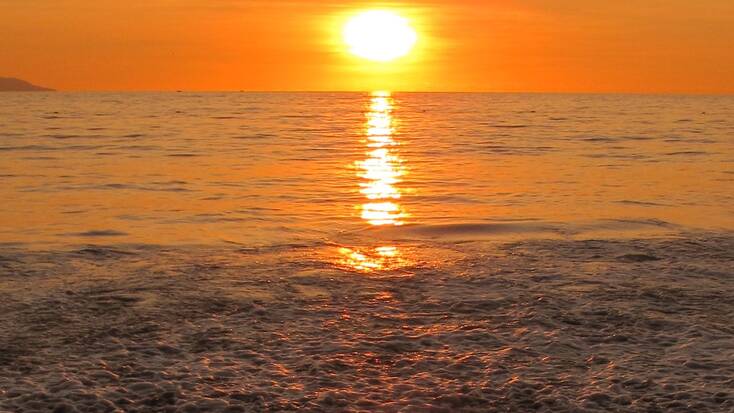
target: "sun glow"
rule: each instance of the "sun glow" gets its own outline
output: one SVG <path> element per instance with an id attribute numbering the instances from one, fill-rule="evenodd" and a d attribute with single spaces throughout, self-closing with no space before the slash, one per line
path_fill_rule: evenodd
<path id="1" fill-rule="evenodd" d="M 344 27 L 343 34 L 344 42 L 348 45 L 350 53 L 369 60 L 384 62 L 390 61 L 407 55 L 413 48 L 417 40 L 417 34 L 406 19 L 392 12 L 377 10 L 362 13 L 350 19 Z"/>

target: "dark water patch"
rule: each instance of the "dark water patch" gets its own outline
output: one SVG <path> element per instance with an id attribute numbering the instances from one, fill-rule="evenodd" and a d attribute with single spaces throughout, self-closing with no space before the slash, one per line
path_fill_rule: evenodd
<path id="1" fill-rule="evenodd" d="M 575 185 L 579 183 L 579 181 L 573 180 L 566 180 L 561 179 L 557 180 L 553 180 L 537 181 L 535 183 L 539 185 L 547 184 L 562 185 Z M 517 194 L 514 195 L 517 196 L 521 196 L 523 195 Z"/>
<path id="2" fill-rule="evenodd" d="M 143 191 L 162 192 L 194 192 L 196 191 L 188 188 L 180 187 L 154 187 L 143 186 L 138 188 Z"/>
<path id="3" fill-rule="evenodd" d="M 656 139 L 655 137 L 651 136 L 644 136 L 641 135 L 637 136 L 626 136 L 620 137 L 624 140 L 643 141 L 647 141 Z"/>
<path id="4" fill-rule="evenodd" d="M 492 144 L 487 144 L 476 147 L 468 147 L 456 150 L 462 152 L 468 152 L 475 153 L 479 151 L 485 153 L 503 155 L 540 155 L 557 150 L 557 148 L 546 146 L 529 146 L 525 147 L 521 146 L 511 146 Z M 442 154 L 441 152 L 434 153 L 438 156 Z"/>
<path id="5" fill-rule="evenodd" d="M 586 137 L 581 139 L 582 141 L 589 142 L 615 142 L 619 140 L 619 138 L 602 136 L 593 136 L 591 137 Z"/>
<path id="6" fill-rule="evenodd" d="M 606 158 L 613 159 L 642 160 L 642 161 L 650 159 L 650 157 L 645 155 L 639 154 L 616 154 L 598 153 L 593 154 L 584 154 L 581 156 L 596 159 L 602 159 Z"/>
<path id="7" fill-rule="evenodd" d="M 116 219 L 128 221 L 141 221 L 146 220 L 146 218 L 141 216 L 134 215 L 128 214 L 125 214 L 121 215 L 115 216 Z"/>
<path id="8" fill-rule="evenodd" d="M 31 156 L 27 157 L 22 157 L 19 159 L 26 160 L 31 160 L 35 161 L 39 160 L 42 161 L 55 160 L 59 159 L 57 157 L 49 156 Z"/>
<path id="9" fill-rule="evenodd" d="M 232 137 L 233 139 L 244 140 L 252 140 L 265 139 L 274 138 L 277 136 L 273 134 L 269 134 L 261 133 L 260 134 L 242 135 L 237 135 Z"/>
<path id="10" fill-rule="evenodd" d="M 282 118 L 287 119 L 312 119 L 320 117 L 320 115 L 312 114 L 290 114 L 286 115 L 283 115 Z"/>
<path id="11" fill-rule="evenodd" d="M 187 181 L 177 180 L 172 180 L 170 181 L 159 181 L 151 182 L 151 184 L 156 185 L 185 185 L 189 183 Z"/>
<path id="12" fill-rule="evenodd" d="M 119 183 L 110 183 L 106 184 L 99 185 L 93 186 L 97 188 L 110 189 L 132 189 L 136 188 L 132 185 Z"/>
<path id="13" fill-rule="evenodd" d="M 75 134 L 49 134 L 44 136 L 44 137 L 49 138 L 63 140 L 67 139 L 82 138 L 83 136 Z"/>
<path id="14" fill-rule="evenodd" d="M 124 149 L 138 151 L 150 151 L 162 149 L 158 146 L 148 145 L 132 145 L 130 146 L 120 146 L 119 149 Z M 117 148 L 119 147 L 114 147 Z"/>
<path id="15" fill-rule="evenodd" d="M 619 200 L 621 201 L 616 201 L 617 203 L 626 204 L 645 206 L 669 206 L 669 205 L 646 201 L 628 200 Z"/>
<path id="16" fill-rule="evenodd" d="M 200 154 L 188 153 L 177 153 L 173 154 L 169 154 L 165 156 L 172 157 L 198 157 L 202 156 Z"/>
<path id="17" fill-rule="evenodd" d="M 69 146 L 65 146 L 53 147 L 49 149 L 52 150 L 67 151 L 74 150 L 84 151 L 89 150 L 96 150 L 105 148 L 105 145 L 67 145 Z"/>
<path id="18" fill-rule="evenodd" d="M 97 190 L 132 190 L 143 191 L 166 192 L 188 192 L 193 190 L 176 185 L 182 185 L 177 183 L 157 182 L 151 182 L 153 183 L 141 184 L 119 183 L 112 183 L 78 186 L 66 189 L 73 189 L 80 190 L 78 189 Z"/>
<path id="19" fill-rule="evenodd" d="M 680 151 L 676 152 L 667 153 L 664 155 L 671 156 L 695 156 L 710 155 L 710 153 L 709 152 L 701 151 Z"/>
<path id="20" fill-rule="evenodd" d="M 491 125 L 486 125 L 493 128 L 500 128 L 515 129 L 526 128 L 530 127 L 530 125 L 518 124 L 506 124 L 508 125 L 502 124 L 495 124 Z"/>
<path id="21" fill-rule="evenodd" d="M 304 147 L 303 150 L 309 152 L 330 152 L 335 150 L 339 148 L 339 145 L 335 144 L 333 145 L 328 145 L 316 147 Z"/>
<path id="22" fill-rule="evenodd" d="M 131 234 L 125 232 L 114 230 L 91 230 L 77 233 L 60 234 L 66 236 L 91 237 L 112 237 L 127 236 Z"/>
<path id="23" fill-rule="evenodd" d="M 243 213 L 248 214 L 246 213 L 261 212 L 275 212 L 283 210 L 281 208 L 265 207 L 247 207 L 249 208 L 245 208 L 239 209 L 233 212 L 239 213 Z"/>
<path id="24" fill-rule="evenodd" d="M 297 134 L 301 133 L 308 134 L 328 134 L 333 131 L 330 128 L 313 126 L 315 127 L 300 127 L 287 129 L 287 133 Z"/>
<path id="25" fill-rule="evenodd" d="M 611 226 L 621 228 L 631 228 L 648 227 L 669 228 L 673 228 L 677 227 L 677 226 L 669 222 L 653 218 L 647 219 L 616 219 L 600 220 L 598 225 Z"/>
<path id="26" fill-rule="evenodd" d="M 229 187 L 236 188 L 243 188 L 247 186 L 245 183 L 229 182 L 214 181 L 210 183 L 215 186 Z"/>
<path id="27" fill-rule="evenodd" d="M 445 195 L 441 195 L 425 196 L 416 195 L 412 196 L 412 200 L 417 203 L 428 202 L 438 202 L 448 204 L 482 204 L 486 202 L 480 199 L 458 194 L 449 194 Z M 504 196 L 511 195 L 510 193 L 506 193 Z M 497 196 L 502 196 L 498 193 L 496 193 Z"/>
<path id="28" fill-rule="evenodd" d="M 117 256 L 126 255 L 135 255 L 135 252 L 124 250 L 117 248 L 98 246 L 88 246 L 75 251 L 76 254 L 91 256 L 99 258 L 109 258 Z"/>
<path id="29" fill-rule="evenodd" d="M 240 112 L 237 113 L 242 114 L 246 114 L 256 112 L 261 112 L 266 111 L 266 109 L 262 107 L 254 106 L 247 106 L 239 108 Z"/>
<path id="30" fill-rule="evenodd" d="M 544 233 L 550 234 L 559 232 L 557 227 L 549 224 L 543 224 L 539 222 L 528 222 L 519 221 L 515 222 L 477 223 L 447 224 L 440 224 L 436 225 L 424 224 L 414 224 L 395 227 L 371 229 L 371 232 L 376 234 L 411 238 L 448 239 L 452 240 L 461 239 L 471 240 L 500 235 L 526 234 L 533 233 L 539 234 Z"/>
<path id="31" fill-rule="evenodd" d="M 696 138 L 680 137 L 678 138 L 668 138 L 663 140 L 664 142 L 671 143 L 676 143 L 683 142 L 687 143 L 706 144 L 714 144 L 718 142 L 712 139 L 702 138 Z"/>
<path id="32" fill-rule="evenodd" d="M 23 145 L 21 146 L 6 146 L 0 147 L 0 151 L 45 151 L 56 150 L 57 148 L 49 146 L 43 145 Z"/>
<path id="33" fill-rule="evenodd" d="M 145 134 L 137 133 L 132 133 L 134 134 L 129 134 L 121 136 L 124 138 L 138 138 L 146 136 Z"/>
<path id="34" fill-rule="evenodd" d="M 657 261 L 661 259 L 657 257 L 649 254 L 643 254 L 637 253 L 635 254 L 627 254 L 617 257 L 618 261 L 640 263 L 642 262 Z"/>
<path id="35" fill-rule="evenodd" d="M 275 138 L 279 135 L 275 133 L 263 132 L 258 132 L 260 133 L 255 133 L 251 136 L 254 136 L 260 138 Z M 249 129 L 248 127 L 244 126 L 243 126 L 239 128 L 242 129 Z"/>
<path id="36" fill-rule="evenodd" d="M 229 216 L 225 214 L 213 213 L 207 213 L 205 214 L 198 214 L 188 219 L 184 220 L 190 222 L 206 223 L 229 222 L 239 222 L 248 221 L 250 218 L 241 217 L 237 217 Z"/>

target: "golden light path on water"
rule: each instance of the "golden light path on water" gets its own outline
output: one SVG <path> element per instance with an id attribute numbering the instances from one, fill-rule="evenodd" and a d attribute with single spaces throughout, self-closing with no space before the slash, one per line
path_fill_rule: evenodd
<path id="1" fill-rule="evenodd" d="M 371 226 L 398 226 L 403 224 L 407 215 L 399 202 L 401 195 L 400 183 L 406 171 L 398 152 L 399 143 L 395 137 L 392 110 L 393 112 L 394 100 L 389 92 L 374 92 L 371 97 L 369 108 L 366 114 L 365 136 L 366 158 L 355 162 L 359 184 L 359 192 L 365 197 L 364 202 L 358 207 L 361 211 L 361 219 Z M 352 269 L 363 272 L 394 269 L 401 267 L 407 262 L 401 257 L 400 249 L 392 245 L 382 245 L 374 247 L 361 249 L 341 247 L 338 252 L 342 255 L 341 263 Z"/>
<path id="2" fill-rule="evenodd" d="M 371 225 L 402 225 L 405 215 L 397 201 L 402 196 L 397 186 L 404 171 L 401 165 L 401 161 L 395 148 L 398 145 L 393 136 L 393 120 L 392 116 L 393 100 L 387 92 L 377 92 L 372 96 L 370 110 L 367 115 L 366 135 L 367 159 L 357 162 L 358 176 L 364 180 L 360 184 L 360 192 L 366 197 L 369 202 L 364 203 L 361 208 L 361 217 Z"/>

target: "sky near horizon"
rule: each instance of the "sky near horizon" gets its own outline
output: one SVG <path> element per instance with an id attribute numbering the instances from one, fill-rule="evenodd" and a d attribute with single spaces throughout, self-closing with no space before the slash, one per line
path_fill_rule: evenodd
<path id="1" fill-rule="evenodd" d="M 129 0 L 0 0 L 0 76 L 18 77 L 34 83 L 63 90 L 351 90 L 458 91 L 732 93 L 734 89 L 734 0 L 666 0 L 612 1 L 590 0 L 430 0 L 382 2 L 318 0 Z M 373 63 L 348 54 L 340 36 L 347 18 L 368 9 L 388 9 L 408 19 L 419 35 L 415 49 L 408 56 L 389 63 Z"/>

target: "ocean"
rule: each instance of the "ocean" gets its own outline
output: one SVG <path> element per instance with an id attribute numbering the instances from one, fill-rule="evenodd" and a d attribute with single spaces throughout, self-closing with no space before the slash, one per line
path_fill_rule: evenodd
<path id="1" fill-rule="evenodd" d="M 494 224 L 534 224 L 565 234 L 624 226 L 625 232 L 734 229 L 734 97 L 710 96 L 459 94 L 396 93 L 392 96 L 352 93 L 5 93 L 0 101 L 0 241 L 37 247 L 92 243 L 213 244 L 225 241 L 257 246 L 339 239 L 342 234 L 393 223 L 459 239 L 465 229 L 474 239 Z"/>
<path id="2" fill-rule="evenodd" d="M 730 411 L 734 406 L 734 330 L 731 326 L 734 298 L 734 96 L 409 93 L 181 93 L 3 93 L 0 97 L 0 377 L 0 411 L 211 412 L 284 411 L 514 411 Z"/>

